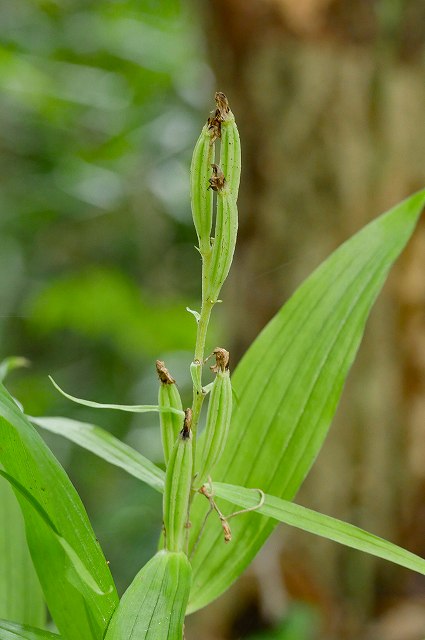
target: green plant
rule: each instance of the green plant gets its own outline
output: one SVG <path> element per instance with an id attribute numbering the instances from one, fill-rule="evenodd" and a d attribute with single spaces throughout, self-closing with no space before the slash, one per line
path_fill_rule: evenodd
<path id="1" fill-rule="evenodd" d="M 238 130 L 224 94 L 216 94 L 217 108 L 205 126 L 195 148 L 191 170 L 192 209 L 202 263 L 202 302 L 200 312 L 190 310 L 197 323 L 196 347 L 190 370 L 193 384 L 193 405 L 184 412 L 173 378 L 163 362 L 157 361 L 160 388 L 157 405 L 130 406 L 97 403 L 62 394 L 87 406 L 135 412 L 159 412 L 166 463 L 166 472 L 101 428 L 64 418 L 26 416 L 18 402 L 0 386 L 0 472 L 17 497 L 13 501 L 3 480 L 4 498 L 0 504 L 4 522 L 13 523 L 17 532 L 25 528 L 29 555 L 19 535 L 10 536 L 4 527 L 0 534 L 4 570 L 0 576 L 0 612 L 16 622 L 0 621 L 0 640 L 57 638 L 55 634 L 34 627 L 42 627 L 45 602 L 63 640 L 121 640 L 182 638 L 185 614 L 207 605 L 239 576 L 280 521 L 380 557 L 425 575 L 425 560 L 352 525 L 296 505 L 292 501 L 320 449 L 337 406 L 347 374 L 361 340 L 367 316 L 389 270 L 412 233 L 425 203 L 425 190 L 418 192 L 361 230 L 326 260 L 303 284 L 252 344 L 230 379 L 228 352 L 223 348 L 214 348 L 213 382 L 205 384 L 203 378 L 208 322 L 232 263 L 237 231 L 237 197 L 240 173 L 240 152 Z M 141 569 L 119 602 L 112 576 L 76 490 L 33 425 L 66 437 L 164 493 L 164 529 L 158 553 Z M 204 432 L 198 434 L 202 405 L 210 396 Z M 13 567 L 19 549 L 23 557 L 11 580 L 7 572 Z M 11 360 L 0 367 L 1 378 L 19 361 Z"/>

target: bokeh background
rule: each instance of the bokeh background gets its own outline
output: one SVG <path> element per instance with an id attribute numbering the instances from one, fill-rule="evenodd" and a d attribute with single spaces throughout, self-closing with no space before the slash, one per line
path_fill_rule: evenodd
<path id="1" fill-rule="evenodd" d="M 199 306 L 199 264 L 189 206 L 188 170 L 193 146 L 218 89 L 227 93 L 239 125 L 243 148 L 239 241 L 233 271 L 214 317 L 209 346 L 224 345 L 232 351 L 233 364 L 303 278 L 342 241 L 374 216 L 425 184 L 425 3 L 419 0 L 185 0 L 0 0 L 0 356 L 21 355 L 31 360 L 30 368 L 12 373 L 7 385 L 32 415 L 63 415 L 99 424 L 161 463 L 159 432 L 156 417 L 96 411 L 71 404 L 55 392 L 47 378 L 49 374 L 74 395 L 111 403 L 154 403 L 157 391 L 154 359 L 164 359 L 177 380 L 186 405 L 190 397 L 188 369 L 195 336 L 194 320 L 184 309 Z M 300 503 L 351 521 L 425 556 L 425 228 L 423 222 L 394 271 L 370 321 L 365 340 L 326 445 L 297 499 Z M 187 640 L 355 640 L 422 640 L 425 635 L 425 580 L 406 571 L 281 526 L 243 577 L 225 596 L 187 621 Z M 53 435 L 48 441 L 80 491 L 121 592 L 155 549 L 161 524 L 161 497 L 131 478 Z"/>

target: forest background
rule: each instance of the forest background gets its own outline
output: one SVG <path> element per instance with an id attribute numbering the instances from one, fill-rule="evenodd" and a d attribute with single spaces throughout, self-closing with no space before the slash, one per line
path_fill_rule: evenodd
<path id="1" fill-rule="evenodd" d="M 131 0 L 0 0 L 0 356 L 19 355 L 30 360 L 29 368 L 10 374 L 9 387 L 31 415 L 64 415 L 103 426 L 160 463 L 160 439 L 156 416 L 104 413 L 70 404 L 50 386 L 48 373 L 76 396 L 127 404 L 156 402 L 157 384 L 153 363 L 164 359 L 188 402 L 190 394 L 187 368 L 194 339 L 194 322 L 184 307 L 198 308 L 200 265 L 189 206 L 189 165 L 193 146 L 217 89 L 228 95 L 240 129 L 243 152 L 239 237 L 234 266 L 212 325 L 211 349 L 219 344 L 231 350 L 233 366 L 254 337 L 307 274 L 340 243 L 369 220 L 425 184 L 425 4 L 420 0 L 207 0 L 203 2 Z M 425 222 L 421 223 L 377 304 L 328 441 L 296 501 L 354 523 L 425 556 Z M 281 526 L 240 581 L 221 600 L 189 619 L 187 636 L 199 640 L 263 639 L 298 640 L 326 639 L 421 640 L 425 635 L 425 584 L 423 578 L 378 560 Z M 139 567 L 154 553 L 161 524 L 161 498 L 147 487 L 53 435 L 48 440 L 80 491 L 121 593 Z"/>

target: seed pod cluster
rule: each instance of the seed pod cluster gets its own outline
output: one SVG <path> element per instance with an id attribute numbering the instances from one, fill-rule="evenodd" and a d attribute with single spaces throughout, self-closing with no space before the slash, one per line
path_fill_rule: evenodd
<path id="1" fill-rule="evenodd" d="M 233 259 L 238 225 L 236 204 L 239 186 L 241 169 L 241 156 L 240 141 L 235 119 L 225 95 L 218 91 L 215 96 L 216 109 L 203 128 L 194 149 L 190 171 L 191 181 L 191 200 L 192 214 L 198 238 L 200 252 L 204 262 L 204 281 L 206 285 L 204 293 L 211 302 L 216 302 L 222 286 L 227 276 Z M 216 214 L 214 239 L 212 244 L 211 239 L 213 221 L 213 192 L 216 192 Z M 215 164 L 215 141 L 221 139 L 219 164 Z"/>
<path id="2" fill-rule="evenodd" d="M 206 276 L 207 287 L 206 294 L 209 300 L 216 302 L 222 286 L 229 272 L 235 249 L 238 225 L 237 197 L 239 187 L 241 168 L 241 152 L 239 135 L 234 116 L 230 109 L 226 96 L 219 91 L 216 95 L 216 102 L 217 108 L 214 117 L 209 119 L 210 127 L 215 135 L 219 132 L 221 140 L 219 165 L 212 163 L 212 175 L 209 179 L 209 190 L 217 193 L 215 235 L 212 248 L 212 253 Z"/>
<path id="3" fill-rule="evenodd" d="M 228 365 L 229 361 L 229 353 L 224 349 L 218 348 L 213 351 L 216 357 L 216 365 L 211 368 L 216 374 L 209 400 L 203 444 L 199 467 L 196 470 L 196 486 L 200 487 L 208 478 L 223 452 L 227 440 L 231 417 L 232 409 L 232 390 Z"/>
<path id="4" fill-rule="evenodd" d="M 181 417 L 177 414 L 165 410 L 171 408 L 182 411 L 182 404 L 179 392 L 174 379 L 170 374 L 163 361 L 156 360 L 156 368 L 160 382 L 158 394 L 158 404 L 161 410 L 159 414 L 160 418 L 161 436 L 165 463 L 168 464 L 169 458 L 181 428 Z"/>
<path id="5" fill-rule="evenodd" d="M 164 530 L 165 548 L 169 551 L 178 552 L 184 549 L 186 527 L 191 488 L 193 463 L 192 458 L 192 435 L 191 431 L 192 413 L 191 409 L 186 409 L 183 428 L 180 432 L 169 458 L 166 474 L 163 501 Z"/>

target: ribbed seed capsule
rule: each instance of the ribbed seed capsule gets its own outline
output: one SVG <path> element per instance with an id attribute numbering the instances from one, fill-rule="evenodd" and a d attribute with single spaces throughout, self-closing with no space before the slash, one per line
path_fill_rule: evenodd
<path id="1" fill-rule="evenodd" d="M 213 193 L 208 188 L 208 183 L 210 175 L 210 169 L 211 165 L 214 161 L 214 144 L 213 131 L 208 122 L 203 128 L 195 146 L 192 158 L 190 173 L 191 197 L 192 216 L 197 234 L 201 255 L 206 255 L 210 249 L 210 241 L 212 225 Z"/>
<path id="2" fill-rule="evenodd" d="M 170 374 L 163 361 L 157 360 L 156 367 L 160 382 L 158 394 L 158 404 L 161 409 L 173 408 L 182 411 L 182 404 L 179 392 L 174 379 Z M 165 464 L 168 464 L 169 458 L 181 428 L 181 417 L 175 413 L 164 411 L 160 411 L 160 417 L 161 437 L 163 448 Z"/>
<path id="3" fill-rule="evenodd" d="M 238 223 L 238 217 L 236 201 L 227 187 L 225 179 L 222 187 L 217 187 L 217 211 L 215 233 L 210 264 L 207 277 L 208 288 L 207 289 L 207 296 L 211 301 L 216 302 L 223 284 L 229 272 L 232 263 L 236 242 Z M 220 170 L 217 165 L 213 165 L 213 169 L 215 173 L 220 175 Z M 211 180 L 215 179 L 214 175 Z"/>
<path id="4" fill-rule="evenodd" d="M 171 453 L 166 471 L 163 505 L 164 530 L 165 548 L 169 551 L 183 551 L 184 546 L 192 479 L 192 438 L 191 429 L 192 413 L 191 409 L 187 409 L 183 426 Z"/>
<path id="5" fill-rule="evenodd" d="M 229 355 L 227 351 L 218 347 L 214 352 L 216 356 L 216 364 L 212 369 L 216 375 L 210 395 L 202 451 L 200 459 L 199 469 L 196 469 L 196 486 L 199 487 L 206 482 L 214 467 L 220 458 L 226 445 L 230 423 L 232 410 L 232 390 L 228 365 Z"/>

